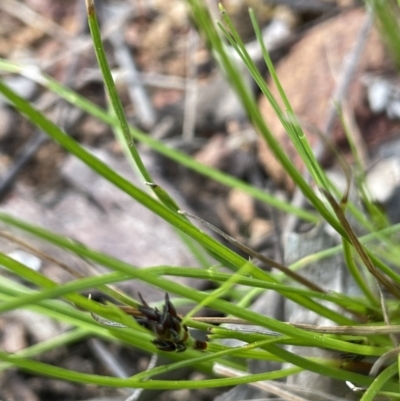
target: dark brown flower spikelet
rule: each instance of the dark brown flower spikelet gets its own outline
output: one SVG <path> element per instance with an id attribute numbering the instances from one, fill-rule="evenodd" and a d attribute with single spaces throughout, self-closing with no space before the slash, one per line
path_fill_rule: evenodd
<path id="1" fill-rule="evenodd" d="M 189 338 L 188 327 L 182 323 L 182 320 L 177 313 L 175 308 L 171 302 L 167 293 L 165 295 L 165 302 L 162 313 L 156 308 L 151 308 L 139 292 L 139 297 L 142 303 L 138 308 L 138 309 L 144 317 L 135 317 L 135 320 L 141 325 L 153 333 L 157 337 L 153 341 L 154 345 L 159 349 L 165 351 L 171 351 L 182 352 L 186 350 L 186 344 Z"/>
<path id="2" fill-rule="evenodd" d="M 155 308 L 150 307 L 139 292 L 139 297 L 142 303 L 137 309 L 128 306 L 120 305 L 119 308 L 126 313 L 131 316 L 142 326 L 154 334 L 156 338 L 152 342 L 160 350 L 169 352 L 173 351 L 180 352 L 184 352 L 189 344 L 194 350 L 205 350 L 208 344 L 204 341 L 194 339 L 190 337 L 188 329 L 186 325 L 182 323 L 182 318 L 178 315 L 174 306 L 171 302 L 167 293 L 165 295 L 165 301 L 162 312 Z M 93 318 L 98 322 L 105 325 L 115 327 L 127 327 L 123 325 L 100 317 L 92 313 Z M 108 299 L 106 295 L 101 294 L 94 296 L 90 296 L 91 299 L 103 304 L 107 304 Z"/>

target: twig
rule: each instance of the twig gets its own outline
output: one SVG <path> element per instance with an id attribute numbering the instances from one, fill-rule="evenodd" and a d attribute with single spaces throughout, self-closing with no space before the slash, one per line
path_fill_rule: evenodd
<path id="1" fill-rule="evenodd" d="M 131 101 L 134 103 L 138 118 L 141 124 L 147 129 L 149 129 L 153 127 L 156 121 L 156 115 L 154 109 L 138 73 L 135 62 L 124 41 L 121 29 L 117 29 L 108 37 L 113 46 L 115 57 L 118 63 L 128 75 L 128 90 Z M 121 14 L 126 14 L 125 9 L 116 10 L 122 6 L 120 5 L 113 7 L 111 6 L 107 7 L 107 11 L 111 11 L 111 15 L 115 17 L 120 17 Z"/>
<path id="2" fill-rule="evenodd" d="M 63 262 L 62 262 L 42 251 L 34 247 L 28 243 L 13 235 L 9 233 L 4 231 L 0 231 L 0 237 L 4 238 L 14 243 L 19 245 L 27 250 L 34 255 L 58 266 L 69 273 L 74 277 L 79 279 L 80 278 L 85 278 L 86 276 Z"/>
<path id="3" fill-rule="evenodd" d="M 324 128 L 325 135 L 330 136 L 337 116 L 337 105 L 342 103 L 345 98 L 351 82 L 355 74 L 358 63 L 362 55 L 368 36 L 373 24 L 373 14 L 371 11 L 367 11 L 365 18 L 358 34 L 356 42 L 349 55 L 344 59 L 345 61 L 342 76 L 340 81 L 333 96 L 333 100 L 330 107 L 327 120 L 325 124 L 325 130 Z M 319 150 L 321 151 L 316 150 L 316 156 L 320 157 L 324 149 Z"/>
<path id="4" fill-rule="evenodd" d="M 125 378 L 129 377 L 129 375 L 123 366 L 121 361 L 109 352 L 109 351 L 100 340 L 91 338 L 88 342 L 91 349 L 97 357 L 107 368 L 113 374 L 118 377 Z"/>
<path id="5" fill-rule="evenodd" d="M 140 388 L 138 388 L 124 401 L 137 401 L 139 398 L 144 389 Z M 158 359 L 158 355 L 156 354 L 152 354 L 148 365 L 146 371 L 148 371 L 152 369 L 156 366 Z"/>
<path id="6" fill-rule="evenodd" d="M 48 136 L 39 130 L 34 133 L 32 138 L 25 144 L 22 150 L 11 166 L 8 170 L 4 175 L 0 183 L 0 202 L 12 187 L 17 176 L 22 169 L 32 158 L 40 147 L 48 140 Z"/>
<path id="7" fill-rule="evenodd" d="M 324 334 L 343 335 L 364 336 L 397 334 L 400 333 L 400 325 L 393 325 L 369 326 L 365 325 L 355 326 L 318 326 L 307 324 L 285 322 L 287 325 L 307 331 Z M 196 317 L 192 317 L 191 320 L 204 323 L 219 324 L 227 324 L 250 325 L 254 326 L 254 324 L 244 320 L 235 318 L 216 318 Z M 249 332 L 270 335 L 276 335 L 278 334 L 267 329 L 264 330 L 261 328 L 250 329 Z M 247 330 L 240 329 L 236 331 L 242 332 Z M 188 321 L 188 325 L 190 325 L 190 321 Z M 230 328 L 230 330 L 236 330 L 231 328 Z"/>
<path id="8" fill-rule="evenodd" d="M 161 140 L 165 138 L 165 137 L 172 128 L 174 123 L 174 121 L 173 117 L 169 116 L 165 116 L 154 126 L 150 133 L 150 136 L 155 139 Z"/>
<path id="9" fill-rule="evenodd" d="M 4 231 L 0 231 L 0 237 L 4 238 L 24 248 L 31 253 L 42 259 L 46 260 L 51 263 L 57 265 L 77 279 L 88 277 L 77 270 L 71 267 L 67 264 L 55 258 L 40 250 L 28 243 L 13 235 L 9 233 Z M 111 284 L 107 284 L 109 285 L 103 287 L 104 293 L 108 289 L 110 293 L 109 295 L 116 297 L 116 295 L 121 295 L 121 291 L 119 291 L 117 287 Z M 97 276 L 99 273 L 93 265 L 89 261 L 82 257 L 79 258 L 85 265 L 88 271 Z"/>
<path id="10" fill-rule="evenodd" d="M 36 29 L 40 29 L 44 33 L 52 36 L 58 40 L 64 43 L 70 43 L 73 38 L 70 33 L 61 26 L 53 21 L 44 17 L 37 13 L 27 6 L 21 2 L 13 0 L 2 0 L 0 3 L 0 7 L 9 14 L 18 19 L 22 21 L 26 24 L 31 26 Z"/>
<path id="11" fill-rule="evenodd" d="M 80 54 L 88 50 L 93 49 L 93 43 L 91 37 L 76 37 L 73 42 L 73 46 L 70 46 L 69 49 L 64 52 L 61 52 L 51 59 L 46 61 L 41 64 L 40 61 L 38 64 L 39 68 L 44 71 L 52 67 L 57 63 L 63 60 L 76 56 L 80 57 Z M 106 26 L 102 35 L 103 40 L 108 39 L 113 32 L 120 29 L 120 26 L 123 26 L 126 20 L 132 16 L 133 12 L 128 12 L 119 18 L 116 18 L 110 21 Z M 78 5 L 82 3 L 84 2 L 79 2 Z"/>
<path id="12" fill-rule="evenodd" d="M 196 78 L 197 70 L 194 58 L 195 53 L 198 49 L 199 39 L 197 32 L 192 28 L 191 28 L 188 35 L 187 42 L 187 52 L 186 56 L 187 72 L 186 89 L 184 107 L 184 117 L 182 131 L 182 136 L 184 141 L 192 141 L 194 137 L 194 129 L 196 121 L 196 111 L 198 87 Z"/>
<path id="13" fill-rule="evenodd" d="M 306 396 L 311 394 L 314 396 L 319 396 L 320 401 L 343 401 L 343 399 L 312 389 L 303 388 L 296 386 L 291 386 L 283 383 L 271 381 L 262 381 L 248 384 L 250 386 L 256 387 L 267 392 L 278 396 L 288 401 L 306 401 L 310 398 L 303 398 L 293 393 L 294 392 L 305 393 Z M 243 377 L 249 375 L 249 373 L 237 370 L 218 363 L 214 363 L 213 370 L 216 374 L 229 377 Z"/>
<path id="14" fill-rule="evenodd" d="M 265 381 L 260 381 L 262 382 L 248 383 L 252 386 L 263 390 L 267 392 L 281 397 L 291 401 L 308 401 L 303 398 L 288 392 L 278 387 L 278 385 L 274 383 Z M 242 377 L 249 376 L 249 373 L 237 370 L 218 363 L 214 363 L 213 370 L 216 374 L 229 377 Z"/>
<path id="15" fill-rule="evenodd" d="M 40 130 L 37 130 L 32 137 L 24 146 L 21 152 L 16 159 L 13 164 L 6 173 L 3 179 L 0 183 L 0 200 L 5 196 L 12 187 L 16 178 L 22 169 L 33 157 L 41 146 L 48 140 L 48 136 Z M 58 98 L 53 105 L 53 107 L 58 108 L 58 116 L 54 119 L 58 121 L 58 125 L 62 127 L 64 126 L 67 119 L 67 115 L 65 112 L 67 106 L 64 100 Z M 64 81 L 65 86 L 70 86 L 75 76 L 79 60 L 79 56 L 75 55 L 67 71 Z M 82 32 L 86 29 L 86 20 L 80 19 L 80 26 L 79 31 Z M 15 2 L 12 0 L 7 0 L 6 4 L 11 4 Z"/>
<path id="16" fill-rule="evenodd" d="M 91 338 L 88 342 L 89 346 L 92 351 L 108 370 L 117 377 L 122 378 L 127 378 L 130 376 L 124 367 L 122 361 L 110 352 L 106 347 L 100 340 Z M 127 388 L 127 390 L 132 392 L 126 400 L 127 401 L 136 401 L 139 397 L 143 390 L 138 388 Z M 155 364 L 157 360 L 157 356 L 153 355 L 151 359 L 149 364 L 148 369 L 151 369 Z"/>

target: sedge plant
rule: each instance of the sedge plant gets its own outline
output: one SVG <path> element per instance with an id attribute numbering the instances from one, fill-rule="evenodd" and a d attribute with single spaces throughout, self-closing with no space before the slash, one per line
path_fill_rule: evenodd
<path id="1" fill-rule="evenodd" d="M 270 74 L 278 90 L 281 99 L 277 100 L 247 53 L 246 49 L 225 11 L 221 7 L 221 21 L 216 25 L 201 0 L 187 0 L 188 7 L 199 31 L 241 100 L 250 120 L 286 171 L 314 208 L 314 212 L 296 207 L 242 181 L 198 162 L 129 125 L 112 77 L 103 46 L 93 1 L 86 0 L 88 19 L 94 47 L 109 101 L 109 110 L 102 109 L 33 67 L 0 60 L 0 70 L 28 77 L 80 109 L 112 127 L 131 161 L 136 167 L 150 191 L 139 188 L 89 152 L 37 109 L 0 80 L 0 92 L 14 108 L 68 152 L 78 158 L 100 176 L 162 218 L 184 235 L 191 249 L 196 249 L 199 262 L 199 269 L 190 269 L 183 266 L 152 266 L 140 268 L 41 227 L 0 212 L 2 224 L 104 267 L 109 272 L 95 277 L 84 277 L 27 242 L 4 231 L 0 236 L 16 243 L 43 258 L 48 258 L 75 275 L 75 279 L 67 283 L 58 283 L 1 253 L 0 264 L 13 275 L 2 278 L 0 286 L 0 314 L 19 308 L 26 308 L 71 325 L 73 329 L 53 339 L 32 346 L 14 355 L 0 350 L 0 370 L 15 368 L 56 379 L 102 386 L 168 390 L 222 387 L 284 378 L 306 370 L 340 380 L 349 381 L 365 389 L 361 399 L 370 401 L 380 391 L 395 399 L 399 386 L 394 378 L 400 367 L 393 357 L 399 354 L 390 336 L 400 332 L 399 323 L 394 312 L 400 295 L 400 277 L 388 264 L 398 260 L 399 249 L 394 238 L 400 229 L 400 225 L 385 225 L 376 230 L 365 216 L 355 215 L 368 232 L 364 237 L 357 237 L 347 219 L 346 212 L 355 212 L 345 195 L 337 194 L 316 159 L 292 108 L 262 40 L 254 15 L 250 14 Z M 342 245 L 306 257 L 288 266 L 264 259 L 265 263 L 277 269 L 278 273 L 264 271 L 192 224 L 190 215 L 182 211 L 172 197 L 153 180 L 142 161 L 136 142 L 141 142 L 184 166 L 230 187 L 242 190 L 261 202 L 314 224 L 323 223 L 331 226 L 342 237 Z M 47 351 L 88 337 L 98 337 L 140 349 L 149 353 L 164 353 L 172 362 L 126 378 L 85 374 L 37 361 L 36 357 Z M 274 109 L 315 184 L 320 188 L 324 198 L 319 197 L 311 185 L 296 168 L 275 139 L 227 50 L 228 44 L 235 50 Z M 363 297 L 328 292 L 301 276 L 301 269 L 308 264 L 342 252 Z M 249 303 L 262 291 L 276 291 L 284 297 L 334 322 L 337 326 L 319 327 L 282 322 L 249 309 Z M 379 357 L 381 361 L 389 362 L 375 378 L 342 369 L 343 361 L 304 357 L 288 351 L 281 344 L 291 344 L 328 349 L 345 354 Z M 156 287 L 169 294 L 163 306 L 146 305 L 144 300 L 135 300 L 115 289 L 112 285 L 127 280 L 138 280 Z M 156 375 L 184 367 L 190 367 L 206 374 L 207 379 L 195 381 L 159 380 Z M 177 315 L 173 307 L 183 304 L 193 307 L 193 313 L 200 305 L 209 307 L 228 317 L 219 320 Z M 248 373 L 246 363 L 248 359 L 288 362 L 292 367 L 256 374 Z M 213 281 L 217 289 L 211 292 L 200 291 L 176 282 L 174 276 Z M 81 291 L 96 288 L 127 307 L 121 308 L 109 303 L 100 303 L 82 296 Z M 196 347 L 186 327 L 210 331 L 210 340 L 205 350 Z M 242 302 L 226 301 L 222 295 L 233 293 L 238 285 L 248 288 L 250 295 Z M 391 295 L 386 303 L 365 284 L 365 274 Z M 215 326 L 225 322 L 256 325 L 260 331 L 242 331 Z M 219 377 L 213 370 L 217 364 L 244 373 L 233 377 Z M 226 345 L 216 340 L 234 338 L 243 341 L 244 345 L 236 347 Z M 254 259 L 263 259 L 260 255 L 231 239 L 233 243 Z M 366 247 L 372 240 L 378 241 L 383 247 Z M 23 277 L 29 286 L 14 280 L 15 276 Z M 294 287 L 288 282 L 289 277 L 302 285 Z M 346 314 L 338 313 L 338 307 L 347 310 Z"/>

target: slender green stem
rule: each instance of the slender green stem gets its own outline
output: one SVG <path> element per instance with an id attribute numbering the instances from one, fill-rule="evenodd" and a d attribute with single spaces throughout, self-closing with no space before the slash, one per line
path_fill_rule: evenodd
<path id="1" fill-rule="evenodd" d="M 365 392 L 360 400 L 361 401 L 373 401 L 378 394 L 380 390 L 394 375 L 398 373 L 398 363 L 396 362 L 384 370 L 376 377 L 372 383 Z"/>
<path id="2" fill-rule="evenodd" d="M 133 388 L 156 389 L 170 390 L 179 389 L 191 389 L 210 388 L 232 386 L 266 380 L 272 380 L 282 378 L 294 373 L 298 369 L 281 370 L 258 374 L 251 374 L 237 378 L 228 378 L 201 380 L 197 381 L 191 380 L 182 380 L 178 381 L 166 380 L 154 380 L 144 381 L 133 378 L 124 379 L 105 376 L 101 376 L 72 371 L 51 365 L 44 364 L 44 363 L 10 355 L 3 351 L 0 351 L 0 359 L 24 370 L 31 372 L 36 375 L 39 374 L 54 378 L 78 383 L 93 384 L 104 386 L 121 388 L 128 387 Z M 369 383 L 368 379 L 362 382 Z"/>
<path id="3" fill-rule="evenodd" d="M 59 335 L 26 348 L 14 354 L 22 357 L 27 358 L 33 357 L 57 348 L 63 346 L 74 343 L 87 337 L 93 333 L 86 329 L 78 328 Z M 0 363 L 0 372 L 12 367 L 12 364 L 8 363 Z"/>
<path id="4" fill-rule="evenodd" d="M 369 287 L 365 279 L 362 275 L 360 271 L 357 267 L 352 254 L 352 248 L 350 244 L 344 239 L 342 241 L 344 257 L 349 271 L 352 276 L 360 289 L 364 294 L 371 304 L 376 306 L 379 305 L 379 301 L 373 293 Z"/>
<path id="5" fill-rule="evenodd" d="M 111 103 L 114 112 L 117 118 L 121 130 L 131 156 L 137 166 L 145 181 L 149 182 L 153 182 L 152 178 L 144 165 L 131 136 L 130 131 L 119 95 L 118 94 L 111 73 L 105 53 L 97 20 L 95 8 L 93 0 L 86 0 L 88 18 L 88 22 L 93 41 L 95 52 L 104 81 L 105 87 Z"/>
<path id="6" fill-rule="evenodd" d="M 301 157 L 311 175 L 314 179 L 318 186 L 322 186 L 327 189 L 328 187 L 326 177 L 314 155 L 306 136 L 304 134 L 287 97 L 278 77 L 265 44 L 253 10 L 250 10 L 250 16 L 257 39 L 262 49 L 263 56 L 269 72 L 278 90 L 280 96 L 284 104 L 286 113 L 283 113 L 277 102 L 273 98 L 272 94 L 266 85 L 262 85 L 264 94 L 268 94 L 267 97 L 273 107 L 275 106 L 275 113 L 280 119 L 282 124 L 293 143 L 298 153 Z"/>

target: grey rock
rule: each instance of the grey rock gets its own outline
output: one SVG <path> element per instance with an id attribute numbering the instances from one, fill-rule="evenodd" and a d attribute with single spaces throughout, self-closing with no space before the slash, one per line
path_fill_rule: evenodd
<path id="1" fill-rule="evenodd" d="M 67 158 L 62 169 L 62 175 L 71 184 L 50 204 L 42 204 L 32 189 L 18 184 L 11 196 L 2 204 L 1 210 L 15 216 L 77 240 L 92 248 L 97 249 L 110 255 L 139 267 L 161 265 L 196 266 L 196 261 L 180 239 L 174 228 L 133 199 L 90 170 L 86 165 L 71 156 Z M 119 172 L 133 181 L 137 185 L 143 185 L 133 175 L 127 161 L 117 159 L 102 151 L 97 151 L 96 155 Z M 130 293 L 142 292 L 149 301 L 159 300 L 162 294 L 154 289 L 139 282 L 129 282 Z M 53 248 L 34 240 L 42 249 L 46 249 L 49 253 L 58 255 L 60 259 L 75 266 L 80 262 L 71 261 L 69 257 Z M 202 285 L 200 280 L 174 278 L 175 281 L 197 288 Z M 180 199 L 182 209 L 190 210 Z M 165 188 L 164 181 L 156 180 L 158 184 Z"/>
<path id="2" fill-rule="evenodd" d="M 349 288 L 353 288 L 353 282 L 347 271 L 343 260 L 340 254 L 338 254 L 311 264 L 301 270 L 300 274 L 321 286 L 324 290 L 345 293 L 349 293 Z M 329 235 L 326 231 L 324 225 L 321 224 L 313 229 L 309 233 L 301 234 L 291 233 L 285 242 L 285 263 L 288 265 L 303 257 L 337 245 L 336 240 Z M 344 382 L 325 377 L 312 372 L 304 371 L 299 374 L 288 377 L 287 384 L 298 386 L 342 397 L 350 393 L 349 389 Z M 289 300 L 285 299 L 285 321 L 317 325 L 335 325 L 330 320 L 323 318 L 311 311 Z M 338 355 L 326 350 L 322 350 L 318 348 L 310 348 L 295 346 L 288 346 L 287 349 L 291 352 L 302 356 L 321 357 L 338 357 Z M 308 399 L 311 401 L 319 401 L 319 395 L 314 397 L 311 393 Z M 329 302 L 329 308 L 339 311 L 338 307 L 335 307 Z"/>

